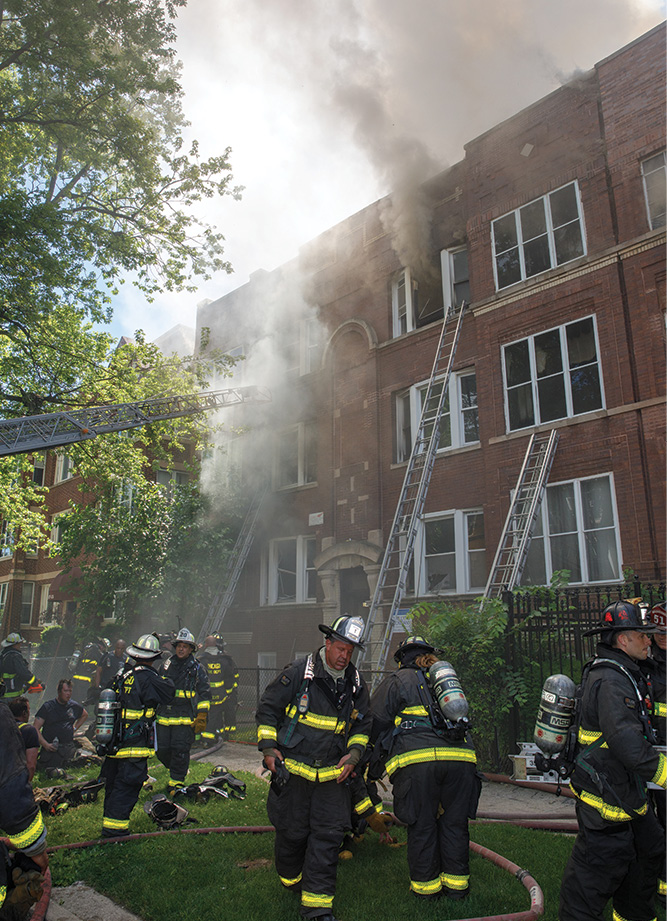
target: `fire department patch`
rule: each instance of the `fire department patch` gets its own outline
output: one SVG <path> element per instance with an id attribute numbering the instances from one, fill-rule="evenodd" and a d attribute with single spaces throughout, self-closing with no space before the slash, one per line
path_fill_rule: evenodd
<path id="1" fill-rule="evenodd" d="M 287 675 L 283 674 L 280 679 L 280 682 L 285 686 L 289 685 L 291 682 L 290 678 Z"/>
<path id="2" fill-rule="evenodd" d="M 625 697 L 624 700 L 625 704 L 628 708 L 633 709 L 635 708 L 636 702 L 633 698 Z"/>

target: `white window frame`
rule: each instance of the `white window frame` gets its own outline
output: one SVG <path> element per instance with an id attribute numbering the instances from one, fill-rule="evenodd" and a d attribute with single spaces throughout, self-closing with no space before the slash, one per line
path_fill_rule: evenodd
<path id="1" fill-rule="evenodd" d="M 60 532 L 61 524 L 58 520 L 69 513 L 65 510 L 60 512 L 52 513 L 51 520 L 50 541 L 57 547 L 59 545 L 61 536 Z"/>
<path id="2" fill-rule="evenodd" d="M 0 521 L 0 559 L 11 558 L 14 553 L 14 535 L 13 530 L 9 528 L 9 523 L 5 518 Z"/>
<path id="3" fill-rule="evenodd" d="M 414 385 L 407 391 L 397 392 L 395 396 L 396 454 L 396 463 L 408 461 L 419 426 L 422 410 L 422 395 L 425 395 L 429 381 L 423 381 Z M 439 444 L 438 454 L 479 444 L 479 436 L 475 439 L 467 441 L 464 423 L 464 415 L 471 411 L 471 407 L 463 407 L 463 390 L 462 383 L 465 378 L 476 377 L 476 368 L 466 368 L 451 374 L 448 388 L 450 441 L 450 445 Z M 406 426 L 405 414 L 409 403 L 410 415 L 409 425 Z M 476 402 L 477 418 L 477 428 L 479 433 L 479 406 Z M 406 444 L 408 432 L 410 445 Z M 451 409 L 452 406 L 456 407 L 453 414 Z"/>
<path id="4" fill-rule="evenodd" d="M 561 481 L 547 484 L 545 498 L 539 508 L 528 557 L 541 540 L 543 549 L 546 581 L 547 585 L 554 572 L 552 546 L 551 541 L 563 533 L 571 534 L 576 533 L 578 541 L 578 551 L 581 579 L 570 579 L 570 585 L 601 584 L 609 584 L 623 579 L 622 566 L 622 551 L 613 472 L 603 472 L 592 476 Z M 603 527 L 586 529 L 583 511 L 582 484 L 606 478 L 609 487 L 612 523 Z M 586 534 L 606 531 L 613 536 L 616 555 L 616 571 L 614 575 L 595 580 L 590 577 L 590 568 L 586 548 Z M 574 487 L 574 505 L 576 524 L 576 531 L 550 533 L 548 505 L 548 490 L 570 485 Z"/>
<path id="5" fill-rule="evenodd" d="M 35 581 L 22 581 L 20 624 L 24 626 L 28 626 L 32 625 L 32 621 L 35 595 Z M 26 600 L 26 588 L 29 588 L 28 594 L 30 599 Z"/>
<path id="6" fill-rule="evenodd" d="M 189 475 L 187 471 L 181 470 L 163 468 L 159 468 L 156 472 L 156 484 L 161 487 L 169 491 L 176 487 L 187 485 L 189 482 Z"/>
<path id="7" fill-rule="evenodd" d="M 40 586 L 40 598 L 38 616 L 40 625 L 46 625 L 56 623 L 57 621 L 55 606 L 55 602 L 49 602 L 50 583 L 42 583 Z"/>
<path id="8" fill-rule="evenodd" d="M 245 348 L 242 344 L 227 350 L 226 354 L 230 357 L 238 360 L 237 362 L 231 370 L 231 375 L 236 384 L 242 383 L 244 377 L 245 353 Z"/>
<path id="9" fill-rule="evenodd" d="M 446 313 L 454 307 L 460 308 L 464 300 L 469 304 L 469 287 L 470 277 L 467 257 L 468 251 L 466 246 L 441 250 L 441 270 L 444 308 Z M 465 266 L 460 258 L 462 254 L 466 254 Z M 465 277 L 461 274 L 464 270 Z M 460 296 L 464 292 L 464 296 Z"/>
<path id="10" fill-rule="evenodd" d="M 315 470 L 309 469 L 308 439 L 313 438 L 316 442 L 317 430 L 315 421 L 301 422 L 276 432 L 276 444 L 274 468 L 274 489 L 279 490 L 287 490 L 317 483 L 317 459 L 315 459 Z M 293 482 L 282 482 L 281 469 L 281 441 L 290 438 L 296 439 L 297 469 L 297 479 Z M 317 458 L 317 442 L 314 449 Z"/>
<path id="11" fill-rule="evenodd" d="M 9 581 L 0 582 L 0 617 L 2 617 L 4 613 L 5 607 L 7 603 L 9 592 Z"/>
<path id="12" fill-rule="evenodd" d="M 418 295 L 418 282 L 412 276 L 410 268 L 406 267 L 397 274 L 392 284 L 392 320 L 393 338 L 398 337 L 412 331 L 416 328 L 416 303 Z"/>
<path id="13" fill-rule="evenodd" d="M 123 478 L 119 484 L 115 488 L 115 501 L 117 508 L 126 508 L 129 514 L 132 515 L 134 495 L 136 490 L 135 485 L 129 478 Z"/>
<path id="14" fill-rule="evenodd" d="M 468 542 L 468 516 L 481 516 L 484 522 L 483 508 L 468 508 L 428 513 L 422 517 L 416 537 L 413 567 L 414 575 L 415 597 L 449 595 L 478 594 L 484 590 L 486 578 L 481 585 L 471 585 L 471 554 L 487 553 L 488 548 L 470 550 Z M 437 592 L 429 591 L 426 567 L 426 522 L 453 520 L 454 528 L 455 587 L 439 589 Z M 488 561 L 485 557 L 485 572 L 488 576 Z"/>
<path id="15" fill-rule="evenodd" d="M 37 452 L 33 454 L 33 465 L 32 480 L 37 486 L 45 486 L 46 460 L 46 456 L 45 452 Z"/>
<path id="16" fill-rule="evenodd" d="M 666 223 L 665 205 L 666 171 L 666 154 L 663 150 L 642 161 L 641 165 L 642 179 L 648 224 L 652 230 L 664 227 Z M 651 205 L 652 199 L 662 203 L 662 211 L 653 212 Z M 649 184 L 656 187 L 652 196 L 649 192 Z"/>
<path id="17" fill-rule="evenodd" d="M 73 469 L 73 463 L 70 455 L 66 452 L 61 451 L 57 453 L 54 482 L 56 484 L 67 481 L 75 476 Z"/>
<path id="18" fill-rule="evenodd" d="M 316 538 L 301 535 L 292 537 L 277 538 L 269 541 L 266 564 L 263 568 L 266 573 L 266 580 L 262 589 L 263 593 L 262 604 L 274 606 L 301 604 L 311 604 L 316 601 L 316 594 L 308 595 L 308 573 L 317 573 L 313 567 L 308 567 L 308 552 L 310 547 L 313 554 L 316 546 Z M 278 600 L 278 575 L 279 545 L 290 542 L 295 544 L 295 558 L 296 562 L 295 583 L 295 596 Z M 313 592 L 317 589 L 313 578 Z"/>
<path id="19" fill-rule="evenodd" d="M 520 431 L 556 421 L 558 419 L 565 419 L 604 409 L 606 404 L 596 315 L 588 315 L 560 326 L 550 328 L 502 345 L 501 354 L 506 432 Z M 592 320 L 592 325 L 596 351 L 596 362 L 590 362 L 588 366 L 597 365 L 600 394 L 600 406 L 578 413 L 574 413 L 571 376 L 576 369 L 571 367 L 567 345 L 567 329 L 586 320 Z M 564 383 L 565 406 L 566 410 L 565 415 L 542 420 L 539 396 L 539 380 L 547 380 L 548 378 L 538 379 L 535 354 L 535 338 L 554 331 L 559 331 L 560 348 L 562 361 L 561 373 Z M 528 342 L 530 380 L 508 388 L 506 361 L 506 349 L 521 342 Z M 523 426 L 511 427 L 509 396 L 509 391 L 529 384 L 531 388 L 533 409 L 533 422 Z"/>
<path id="20" fill-rule="evenodd" d="M 495 286 L 497 291 L 504 290 L 527 279 L 537 277 L 545 272 L 566 264 L 586 255 L 586 238 L 583 209 L 578 182 L 575 180 L 549 192 L 545 195 L 526 203 L 515 209 L 500 216 L 491 222 L 491 240 L 493 267 Z M 570 186 L 574 187 L 577 210 L 577 221 L 579 225 L 582 248 L 582 252 L 571 258 L 558 262 L 555 239 L 555 233 L 568 223 L 554 228 L 550 201 L 550 197 Z M 524 240 L 522 234 L 522 224 L 520 218 L 520 211 L 533 205 L 540 201 L 544 202 L 544 212 L 546 220 L 546 235 L 548 246 L 550 266 L 530 275 L 526 273 L 525 253 L 524 248 L 532 239 Z M 499 282 L 497 262 L 498 258 L 515 247 L 496 252 L 496 226 L 498 222 L 507 219 L 510 215 L 514 215 L 514 221 L 520 268 L 520 278 L 500 286 Z M 576 223 L 570 220 L 569 224 Z"/>

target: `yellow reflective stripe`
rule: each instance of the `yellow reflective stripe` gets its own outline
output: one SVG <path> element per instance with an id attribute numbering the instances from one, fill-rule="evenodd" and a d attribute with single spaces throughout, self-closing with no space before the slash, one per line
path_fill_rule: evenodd
<path id="1" fill-rule="evenodd" d="M 386 770 L 390 777 L 395 770 L 419 763 L 443 761 L 463 761 L 476 764 L 476 755 L 474 751 L 469 749 L 441 747 L 415 750 L 396 755 L 386 763 Z"/>
<path id="2" fill-rule="evenodd" d="M 32 676 L 28 682 L 27 685 L 28 687 L 35 683 L 37 681 L 36 676 Z"/>
<path id="3" fill-rule="evenodd" d="M 129 828 L 129 819 L 114 819 L 103 815 L 103 820 L 102 824 L 104 828 L 112 830 L 125 830 Z"/>
<path id="4" fill-rule="evenodd" d="M 91 679 L 92 680 L 90 676 L 82 675 L 75 674 L 74 676 L 73 674 L 73 679 L 82 681 L 87 682 L 91 682 Z"/>
<path id="5" fill-rule="evenodd" d="M 300 882 L 302 878 L 301 872 L 297 877 L 293 878 L 287 878 L 279 876 L 279 879 L 282 884 L 287 887 L 290 887 L 294 886 Z"/>
<path id="6" fill-rule="evenodd" d="M 203 710 L 207 710 L 206 711 L 210 709 L 210 701 L 200 701 L 197 706 L 197 710 L 199 711 Z"/>
<path id="7" fill-rule="evenodd" d="M 276 728 L 271 726 L 265 725 L 259 725 L 257 731 L 258 742 L 266 740 L 277 741 L 277 732 Z"/>
<path id="8" fill-rule="evenodd" d="M 468 875 L 454 875 L 445 873 L 441 873 L 440 878 L 443 885 L 450 889 L 459 890 L 464 890 L 468 888 L 470 876 Z"/>
<path id="9" fill-rule="evenodd" d="M 177 689 L 175 693 L 175 697 L 179 698 L 183 698 L 190 699 L 194 698 L 196 693 L 194 690 L 187 690 Z"/>
<path id="10" fill-rule="evenodd" d="M 5 900 L 6 896 L 6 886 L 0 886 L 0 907 L 2 906 Z"/>
<path id="11" fill-rule="evenodd" d="M 121 716 L 123 720 L 137 720 L 143 717 L 151 720 L 155 715 L 155 710 L 153 708 L 145 710 L 138 710 L 122 709 Z"/>
<path id="12" fill-rule="evenodd" d="M 655 714 L 659 717 L 667 717 L 667 704 L 662 701 L 656 701 L 654 706 L 654 710 Z"/>
<path id="13" fill-rule="evenodd" d="M 18 850 L 23 850 L 28 848 L 36 842 L 44 832 L 44 825 L 41 812 L 38 811 L 37 815 L 30 825 L 25 829 L 17 834 L 8 836 L 10 842 L 13 847 Z"/>
<path id="14" fill-rule="evenodd" d="M 667 784 L 667 759 L 661 751 L 659 754 L 659 764 L 655 774 L 652 779 L 655 784 L 664 788 Z"/>
<path id="15" fill-rule="evenodd" d="M 409 717 L 428 717 L 428 712 L 423 705 L 417 705 L 405 708 L 395 717 L 394 722 L 395 726 L 399 726 L 403 720 Z"/>
<path id="16" fill-rule="evenodd" d="M 580 727 L 578 731 L 578 742 L 583 745 L 589 745 L 597 741 L 602 737 L 602 732 L 590 730 L 585 730 Z M 608 744 L 605 741 L 599 748 L 608 749 Z"/>
<path id="17" fill-rule="evenodd" d="M 614 822 L 630 821 L 632 817 L 621 808 L 608 804 L 601 798 L 585 791 L 578 792 L 570 783 L 570 787 L 577 798 L 598 811 L 605 820 Z M 645 815 L 649 805 L 646 803 L 634 812 L 638 815 Z"/>
<path id="18" fill-rule="evenodd" d="M 354 745 L 359 745 L 365 748 L 368 744 L 369 740 L 369 736 L 365 734 L 358 733 L 350 737 L 348 741 L 348 748 Z"/>
<path id="19" fill-rule="evenodd" d="M 215 733 L 212 733 L 207 731 L 203 731 L 201 734 L 202 738 L 213 739 L 215 738 Z"/>
<path id="20" fill-rule="evenodd" d="M 163 717 L 158 715 L 157 721 L 159 725 L 169 726 L 180 725 L 193 725 L 193 720 L 187 717 Z"/>
<path id="21" fill-rule="evenodd" d="M 662 879 L 658 879 L 658 893 L 661 895 L 667 895 L 667 882 Z"/>
<path id="22" fill-rule="evenodd" d="M 224 687 L 224 681 L 215 682 L 213 681 L 209 681 L 209 684 L 210 688 L 215 688 Z"/>
<path id="23" fill-rule="evenodd" d="M 343 772 L 343 768 L 338 768 L 334 766 L 315 767 L 285 757 L 285 765 L 290 773 L 295 774 L 313 782 L 326 782 L 336 779 Z"/>
<path id="24" fill-rule="evenodd" d="M 106 756 L 109 757 L 121 759 L 130 758 L 147 758 L 153 754 L 153 749 L 146 747 L 129 747 L 127 748 L 120 748 L 115 754 Z"/>
<path id="25" fill-rule="evenodd" d="M 420 895 L 426 895 L 435 894 L 441 890 L 442 886 L 439 876 L 437 879 L 426 881 L 417 881 L 411 879 L 410 884 L 411 890 Z"/>
<path id="26" fill-rule="evenodd" d="M 361 815 L 370 809 L 373 809 L 373 805 L 371 799 L 368 797 L 366 797 L 354 805 L 354 809 L 357 814 Z"/>
<path id="27" fill-rule="evenodd" d="M 314 893 L 302 891 L 301 898 L 301 904 L 303 907 L 314 908 L 320 908 L 318 907 L 328 908 L 332 907 L 334 895 L 330 895 Z"/>
<path id="28" fill-rule="evenodd" d="M 298 718 L 298 723 L 314 728 L 339 734 L 343 732 L 346 725 L 344 721 L 339 721 L 337 717 L 331 717 L 314 713 L 309 711 L 305 714 L 300 714 Z M 286 714 L 288 718 L 293 718 L 297 712 L 297 708 L 293 705 L 286 709 Z"/>

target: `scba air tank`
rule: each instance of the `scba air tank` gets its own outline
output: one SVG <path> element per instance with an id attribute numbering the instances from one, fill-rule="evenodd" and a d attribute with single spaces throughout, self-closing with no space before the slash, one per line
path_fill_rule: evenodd
<path id="1" fill-rule="evenodd" d="M 101 745 L 108 745 L 111 741 L 113 737 L 116 716 L 120 708 L 120 702 L 115 691 L 111 689 L 101 690 L 98 706 L 95 733 L 95 741 Z"/>
<path id="2" fill-rule="evenodd" d="M 566 743 L 567 735 L 572 719 L 575 702 L 575 685 L 571 678 L 562 674 L 556 674 L 547 678 L 544 684 L 538 710 L 534 733 L 534 741 L 545 755 L 555 755 L 562 751 Z"/>
<path id="3" fill-rule="evenodd" d="M 457 675 L 452 665 L 446 661 L 437 661 L 428 669 L 427 678 L 445 718 L 453 722 L 466 718 L 468 714 L 468 703 Z"/>

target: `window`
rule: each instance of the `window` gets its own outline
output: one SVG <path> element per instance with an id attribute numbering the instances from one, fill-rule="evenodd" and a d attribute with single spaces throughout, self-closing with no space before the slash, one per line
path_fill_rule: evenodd
<path id="1" fill-rule="evenodd" d="M 323 337 L 321 324 L 316 316 L 310 316 L 300 321 L 284 334 L 282 349 L 286 365 L 285 373 L 289 377 L 296 377 L 319 370 L 323 347 Z"/>
<path id="2" fill-rule="evenodd" d="M 642 173 L 649 225 L 654 230 L 666 225 L 666 199 L 667 195 L 666 182 L 666 162 L 664 151 L 642 162 Z"/>
<path id="3" fill-rule="evenodd" d="M 522 578 L 522 584 L 546 585 L 555 571 L 569 570 L 571 583 L 584 583 L 618 581 L 622 576 L 619 565 L 620 555 L 617 520 L 611 475 L 605 475 L 549 485 L 539 511 Z"/>
<path id="4" fill-rule="evenodd" d="M 13 555 L 14 549 L 13 531 L 9 528 L 9 524 L 7 520 L 2 520 L 0 523 L 0 558 L 10 557 Z"/>
<path id="5" fill-rule="evenodd" d="M 115 487 L 115 497 L 117 508 L 125 508 L 130 516 L 132 513 L 133 501 L 135 490 L 134 484 L 131 480 L 124 478 L 119 485 Z"/>
<path id="6" fill-rule="evenodd" d="M 309 317 L 304 324 L 304 373 L 309 373 L 319 369 L 322 356 L 322 330 L 319 321 L 316 317 Z"/>
<path id="7" fill-rule="evenodd" d="M 496 287 L 499 290 L 582 256 L 585 251 L 582 214 L 577 183 L 573 182 L 492 222 L 492 233 Z"/>
<path id="8" fill-rule="evenodd" d="M 461 447 L 479 442 L 479 430 L 476 379 L 474 371 L 468 370 L 451 375 L 440 421 L 440 436 L 438 450 L 444 450 Z M 419 384 L 407 391 L 400 392 L 395 398 L 396 422 L 396 462 L 402 462 L 409 458 L 413 442 L 418 429 L 424 402 L 428 388 L 426 384 Z M 432 392 L 425 430 L 427 437 L 432 430 L 432 423 L 427 420 L 436 414 L 443 383 L 436 381 Z M 451 406 L 456 407 L 453 414 Z"/>
<path id="9" fill-rule="evenodd" d="M 170 491 L 175 487 L 180 487 L 188 484 L 189 480 L 189 474 L 185 471 L 160 469 L 156 473 L 156 483 Z"/>
<path id="10" fill-rule="evenodd" d="M 276 539 L 270 542 L 268 558 L 268 581 L 266 599 L 268 604 L 302 603 L 316 600 L 316 571 L 313 564 L 316 544 L 315 538 L 303 537 Z"/>
<path id="11" fill-rule="evenodd" d="M 74 475 L 73 465 L 71 457 L 65 453 L 58 453 L 56 458 L 55 483 L 61 482 L 73 477 Z"/>
<path id="12" fill-rule="evenodd" d="M 413 279 L 409 268 L 405 268 L 398 275 L 392 287 L 392 299 L 393 333 L 394 337 L 399 336 L 416 328 L 415 319 L 418 313 L 418 283 Z"/>
<path id="13" fill-rule="evenodd" d="M 483 513 L 481 509 L 429 515 L 424 518 L 415 556 L 415 576 L 416 594 L 468 593 L 483 590 L 486 579 L 486 561 Z"/>
<path id="14" fill-rule="evenodd" d="M 460 307 L 464 301 L 469 304 L 470 298 L 470 290 L 467 248 L 454 249 L 441 251 L 441 258 L 443 293 L 445 308 Z"/>
<path id="15" fill-rule="evenodd" d="M 316 429 L 314 423 L 300 423 L 279 433 L 277 437 L 277 443 L 275 473 L 275 488 L 279 489 L 300 486 L 315 482 L 317 473 L 317 448 Z"/>
<path id="16" fill-rule="evenodd" d="M 508 345 L 503 348 L 503 356 L 507 423 L 509 431 L 520 429 L 600 409 L 603 405 L 602 386 L 594 317 L 589 317 Z"/>
<path id="17" fill-rule="evenodd" d="M 7 605 L 9 582 L 2 582 L 0 585 L 0 617 L 4 614 L 6 603 Z"/>
<path id="18" fill-rule="evenodd" d="M 39 618 L 39 622 L 40 626 L 56 622 L 55 605 L 53 601 L 49 601 L 50 583 L 40 585 Z"/>
<path id="19" fill-rule="evenodd" d="M 46 458 L 44 453 L 37 453 L 33 455 L 33 466 L 32 481 L 37 485 L 42 486 L 44 485 L 45 463 Z"/>
<path id="20" fill-rule="evenodd" d="M 67 512 L 62 512 L 53 514 L 51 520 L 51 528 L 50 539 L 53 544 L 57 545 L 61 542 L 64 528 L 66 526 L 67 516 Z"/>
<path id="21" fill-rule="evenodd" d="M 21 625 L 30 625 L 32 621 L 32 612 L 35 590 L 35 583 L 26 581 L 22 585 L 22 595 L 20 621 Z"/>

